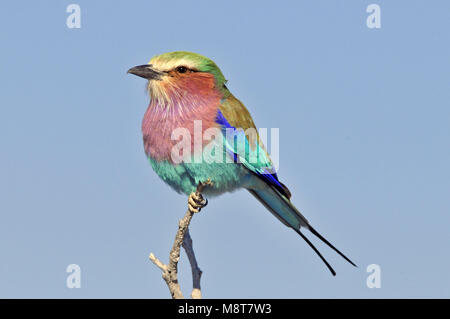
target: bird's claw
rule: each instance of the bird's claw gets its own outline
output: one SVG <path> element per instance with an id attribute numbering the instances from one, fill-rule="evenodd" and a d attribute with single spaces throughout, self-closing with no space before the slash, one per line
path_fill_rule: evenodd
<path id="1" fill-rule="evenodd" d="M 200 210 L 208 204 L 208 203 L 207 199 L 203 198 L 203 197 L 200 193 L 194 192 L 192 192 L 189 197 L 188 200 L 188 207 L 190 212 L 192 213 L 196 213 L 200 212 Z"/>

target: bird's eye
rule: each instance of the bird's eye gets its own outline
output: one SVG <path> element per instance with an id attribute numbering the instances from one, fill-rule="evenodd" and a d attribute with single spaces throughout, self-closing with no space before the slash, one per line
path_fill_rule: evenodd
<path id="1" fill-rule="evenodd" d="M 187 68 L 183 66 L 180 66 L 176 68 L 177 72 L 180 73 L 186 73 L 188 69 Z"/>

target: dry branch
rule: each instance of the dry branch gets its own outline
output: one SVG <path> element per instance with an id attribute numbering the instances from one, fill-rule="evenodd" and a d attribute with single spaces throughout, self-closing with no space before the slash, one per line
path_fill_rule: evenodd
<path id="1" fill-rule="evenodd" d="M 152 252 L 149 257 L 152 262 L 163 271 L 162 276 L 166 283 L 173 299 L 184 299 L 183 295 L 181 291 L 177 276 L 178 276 L 178 263 L 180 256 L 180 249 L 182 245 L 185 250 L 192 268 L 193 284 L 193 290 L 190 296 L 194 299 L 198 299 L 201 298 L 200 278 L 202 273 L 198 266 L 192 244 L 192 240 L 190 236 L 188 228 L 194 214 L 200 211 L 202 207 L 206 206 L 207 201 L 203 199 L 201 194 L 205 186 L 210 185 L 211 183 L 209 180 L 199 184 L 195 193 L 191 193 L 188 200 L 188 209 L 185 215 L 178 223 L 178 228 L 172 248 L 169 255 L 169 265 L 162 263 Z"/>

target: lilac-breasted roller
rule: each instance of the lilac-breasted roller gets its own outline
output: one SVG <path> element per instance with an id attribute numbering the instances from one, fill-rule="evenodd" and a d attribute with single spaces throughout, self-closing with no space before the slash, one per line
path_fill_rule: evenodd
<path id="1" fill-rule="evenodd" d="M 148 80 L 148 89 L 151 100 L 142 122 L 142 129 L 145 152 L 155 172 L 176 191 L 190 196 L 189 202 L 193 204 L 198 203 L 198 198 L 192 197 L 198 185 L 210 179 L 211 183 L 204 191 L 205 196 L 213 196 L 243 188 L 247 190 L 255 197 L 276 217 L 284 224 L 298 233 L 318 255 L 334 276 L 335 271 L 316 248 L 302 232 L 302 227 L 319 238 L 351 264 L 356 265 L 315 230 L 308 221 L 291 202 L 291 193 L 285 185 L 280 182 L 271 160 L 262 143 L 250 114 L 246 108 L 227 88 L 225 78 L 218 66 L 210 59 L 195 53 L 178 51 L 163 54 L 153 57 L 148 64 L 131 68 L 128 72 Z M 190 133 L 183 145 L 189 148 L 179 148 L 179 132 Z M 198 143 L 198 132 L 201 136 L 210 135 L 210 139 L 200 138 L 200 149 Z M 214 135 L 210 133 L 213 128 Z"/>

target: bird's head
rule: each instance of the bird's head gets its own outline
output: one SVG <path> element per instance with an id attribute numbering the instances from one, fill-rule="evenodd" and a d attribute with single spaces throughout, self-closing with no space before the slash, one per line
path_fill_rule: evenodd
<path id="1" fill-rule="evenodd" d="M 128 70 L 128 72 L 148 80 L 148 90 L 152 100 L 163 105 L 169 105 L 178 102 L 186 103 L 182 100 L 192 100 L 214 94 L 223 97 L 228 91 L 225 86 L 226 81 L 219 67 L 210 59 L 199 54 L 182 51 L 176 51 L 162 54 L 153 57 L 148 64 L 137 66 Z"/>

